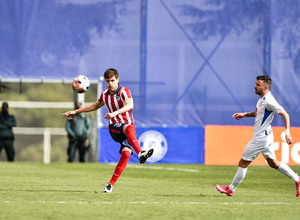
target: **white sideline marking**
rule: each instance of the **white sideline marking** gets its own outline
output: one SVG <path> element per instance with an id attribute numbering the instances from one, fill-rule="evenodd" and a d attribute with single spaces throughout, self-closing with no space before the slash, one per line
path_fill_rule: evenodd
<path id="1" fill-rule="evenodd" d="M 300 203 L 296 203 L 280 202 L 261 202 L 263 203 L 255 202 L 249 202 L 251 203 L 243 202 L 239 202 L 241 203 L 236 202 L 230 203 L 226 202 L 218 203 L 200 202 L 186 202 L 182 203 L 185 204 L 206 205 L 300 205 Z"/>
<path id="2" fill-rule="evenodd" d="M 190 172 L 196 173 L 199 172 L 198 170 L 190 169 L 177 168 L 167 167 L 154 166 L 150 166 L 138 165 L 128 164 L 127 167 L 142 169 L 146 169 L 161 170 L 175 171 Z M 115 166 L 116 164 L 114 163 L 109 164 Z"/>
<path id="3" fill-rule="evenodd" d="M 0 201 L 0 203 L 30 203 L 59 204 L 93 204 L 97 205 L 106 204 L 163 204 L 184 205 L 300 205 L 300 203 L 279 202 L 248 202 L 250 203 L 244 202 L 239 202 L 241 203 L 235 202 L 231 203 L 227 202 L 214 203 L 206 202 L 144 202 L 146 201 L 126 202 L 118 201 L 112 202 L 102 201 L 98 202 L 78 201 Z"/>

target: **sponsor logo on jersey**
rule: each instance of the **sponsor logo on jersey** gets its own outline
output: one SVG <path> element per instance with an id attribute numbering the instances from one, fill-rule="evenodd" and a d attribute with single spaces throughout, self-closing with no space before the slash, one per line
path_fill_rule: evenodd
<path id="1" fill-rule="evenodd" d="M 117 122 L 114 124 L 114 127 L 121 127 L 123 125 L 121 123 Z"/>

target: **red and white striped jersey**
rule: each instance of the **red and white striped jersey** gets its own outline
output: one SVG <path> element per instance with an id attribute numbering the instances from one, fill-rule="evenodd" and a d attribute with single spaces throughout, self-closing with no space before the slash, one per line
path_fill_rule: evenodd
<path id="1" fill-rule="evenodd" d="M 109 112 L 111 113 L 120 109 L 125 105 L 125 100 L 128 98 L 132 98 L 130 90 L 127 88 L 119 85 L 118 89 L 116 91 L 113 95 L 110 95 L 108 89 L 104 89 L 101 94 L 99 99 L 98 100 L 101 104 L 103 101 L 108 108 Z M 115 117 L 109 120 L 109 124 L 120 123 L 130 124 L 134 124 L 134 118 L 133 120 L 132 110 L 121 114 L 119 114 Z"/>

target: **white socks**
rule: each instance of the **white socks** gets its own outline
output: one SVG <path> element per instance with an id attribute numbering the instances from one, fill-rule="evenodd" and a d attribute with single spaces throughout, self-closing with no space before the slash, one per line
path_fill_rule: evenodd
<path id="1" fill-rule="evenodd" d="M 282 162 L 281 163 L 278 169 L 278 171 L 279 171 L 284 174 L 291 178 L 292 179 L 296 182 L 300 181 L 299 180 L 299 177 L 297 173 L 296 173 L 286 164 Z"/>
<path id="2" fill-rule="evenodd" d="M 229 188 L 231 191 L 235 191 L 238 186 L 243 180 L 246 175 L 247 171 L 247 168 L 238 167 L 238 169 L 232 183 L 229 187 Z"/>
<path id="3" fill-rule="evenodd" d="M 244 168 L 238 167 L 238 169 L 232 182 L 229 186 L 229 188 L 231 191 L 235 191 L 236 189 L 243 180 L 245 177 L 247 172 L 247 168 Z M 286 164 L 282 162 L 281 163 L 278 169 L 277 170 L 286 175 L 292 179 L 296 182 L 300 181 L 299 180 L 299 177 L 297 173 L 296 173 Z"/>

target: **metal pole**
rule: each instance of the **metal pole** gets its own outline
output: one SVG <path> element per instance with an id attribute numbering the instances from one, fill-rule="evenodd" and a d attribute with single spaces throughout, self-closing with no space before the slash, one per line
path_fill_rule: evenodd
<path id="1" fill-rule="evenodd" d="M 142 111 L 140 112 L 146 113 L 146 97 L 147 99 L 146 90 L 146 85 L 147 79 L 146 70 L 147 50 L 147 0 L 141 0 L 141 5 L 140 26 L 141 30 L 140 39 L 140 100 L 140 107 Z"/>
<path id="2" fill-rule="evenodd" d="M 50 159 L 51 145 L 51 134 L 50 130 L 46 128 L 45 130 L 44 128 L 44 162 L 45 164 L 49 164 L 50 163 Z"/>
<path id="3" fill-rule="evenodd" d="M 101 76 L 99 79 L 98 83 L 97 84 L 97 95 L 98 99 L 99 99 L 103 89 L 102 82 L 104 81 L 104 77 Z M 98 109 L 97 112 L 97 127 L 98 129 L 102 127 L 103 127 L 103 125 L 102 120 L 101 122 L 102 116 L 101 109 Z"/>

